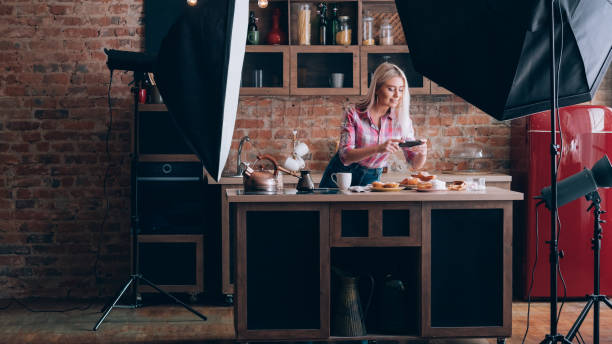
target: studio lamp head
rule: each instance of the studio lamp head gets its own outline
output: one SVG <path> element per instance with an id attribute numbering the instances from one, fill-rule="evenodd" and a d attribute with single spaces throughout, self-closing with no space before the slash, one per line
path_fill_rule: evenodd
<path id="1" fill-rule="evenodd" d="M 612 166 L 606 154 L 605 155 L 600 160 L 596 162 L 590 170 L 586 168 L 579 172 L 559 182 L 557 188 L 557 200 L 558 208 L 572 201 L 595 191 L 599 188 L 612 187 Z M 552 200 L 551 187 L 549 186 L 541 189 L 541 195 L 536 197 L 544 200 L 547 208 L 551 209 Z"/>

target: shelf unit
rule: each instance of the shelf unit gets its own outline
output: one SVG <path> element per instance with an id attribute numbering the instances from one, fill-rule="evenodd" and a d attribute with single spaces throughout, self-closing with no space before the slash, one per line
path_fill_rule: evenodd
<path id="1" fill-rule="evenodd" d="M 394 0 L 346 0 L 327 2 L 338 6 L 338 15 L 349 15 L 352 29 L 352 44 L 347 46 L 339 45 L 318 45 L 318 33 L 316 13 L 318 1 L 298 0 L 272 0 L 266 9 L 258 8 L 256 0 L 250 0 L 249 8 L 259 19 L 260 45 L 247 45 L 243 69 L 243 84 L 240 94 L 246 96 L 273 95 L 367 95 L 369 73 L 388 55 L 392 57 L 390 62 L 395 63 L 403 69 L 409 81 L 411 94 L 451 94 L 449 91 L 431 82 L 414 70 L 410 57 L 410 53 L 397 12 Z M 377 45 L 371 46 L 361 45 L 363 36 L 362 17 L 368 11 L 374 18 L 374 37 L 378 37 L 378 30 L 383 19 L 389 20 L 394 30 L 394 45 L 390 46 Z M 306 3 L 311 5 L 311 45 L 297 45 L 298 36 L 297 23 L 299 6 Z M 287 36 L 287 45 L 266 45 L 266 36 L 271 27 L 272 13 L 277 8 L 281 11 L 280 28 Z M 344 73 L 344 87 L 340 88 L 329 87 L 331 73 Z M 263 87 L 254 87 L 253 69 L 263 69 Z M 327 11 L 331 14 L 331 5 Z M 347 57 L 350 52 L 352 57 Z"/>

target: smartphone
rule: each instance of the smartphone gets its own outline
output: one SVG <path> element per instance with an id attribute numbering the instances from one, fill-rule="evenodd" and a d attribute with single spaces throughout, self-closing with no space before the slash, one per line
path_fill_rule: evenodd
<path id="1" fill-rule="evenodd" d="M 406 141 L 399 143 L 399 147 L 411 147 L 420 145 L 424 143 L 423 141 L 417 140 L 415 141 Z"/>

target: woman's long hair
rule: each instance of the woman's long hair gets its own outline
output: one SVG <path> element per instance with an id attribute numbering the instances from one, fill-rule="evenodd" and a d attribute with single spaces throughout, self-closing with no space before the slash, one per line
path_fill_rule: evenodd
<path id="1" fill-rule="evenodd" d="M 408 138 L 414 138 L 414 132 L 409 115 L 410 101 L 409 86 L 404 73 L 399 67 L 393 64 L 385 62 L 378 66 L 373 74 L 369 89 L 365 99 L 356 105 L 357 109 L 364 111 L 370 111 L 373 106 L 376 102 L 376 91 L 380 89 L 385 82 L 394 77 L 401 77 L 404 82 L 404 89 L 401 100 L 398 106 L 392 111 L 392 116 L 395 112 L 395 117 L 398 121 L 402 131 L 402 136 Z"/>

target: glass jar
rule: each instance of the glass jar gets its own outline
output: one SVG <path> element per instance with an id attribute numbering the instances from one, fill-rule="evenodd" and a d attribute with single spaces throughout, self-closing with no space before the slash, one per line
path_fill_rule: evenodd
<path id="1" fill-rule="evenodd" d="M 307 4 L 301 4 L 299 8 L 298 15 L 298 45 L 311 45 L 311 21 L 310 16 L 311 14 L 310 5 L 306 3 Z"/>
<path id="2" fill-rule="evenodd" d="M 336 43 L 339 45 L 350 45 L 352 37 L 352 31 L 349 16 L 339 16 L 339 30 L 336 35 Z"/>
<path id="3" fill-rule="evenodd" d="M 388 19 L 384 19 L 382 23 L 381 22 L 379 37 L 379 44 L 382 45 L 392 45 L 394 44 L 393 39 L 393 28 Z"/>
<path id="4" fill-rule="evenodd" d="M 375 45 L 375 43 L 373 31 L 373 24 L 374 18 L 368 14 L 364 15 L 363 22 L 363 36 L 362 45 L 367 46 Z"/>

